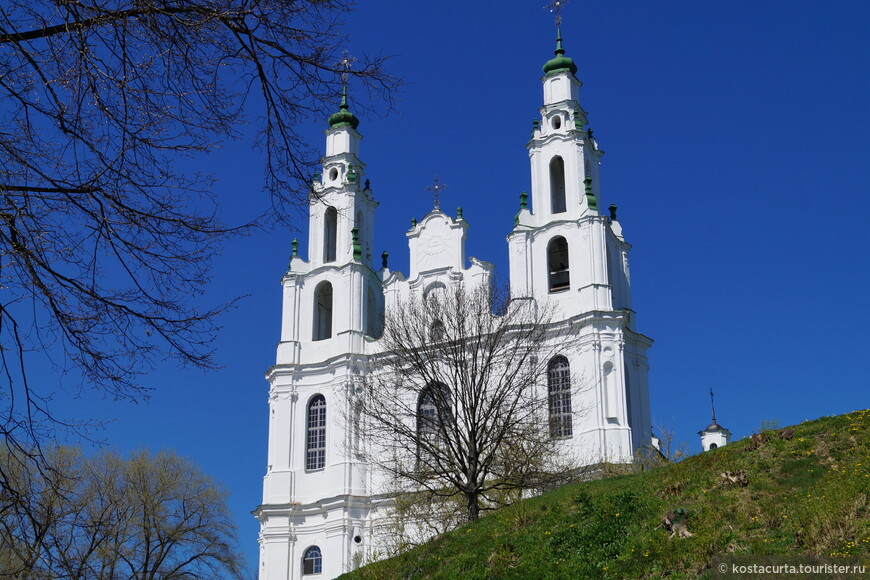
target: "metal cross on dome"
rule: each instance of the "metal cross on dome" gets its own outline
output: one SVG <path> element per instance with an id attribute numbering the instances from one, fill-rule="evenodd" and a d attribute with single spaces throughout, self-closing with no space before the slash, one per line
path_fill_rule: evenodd
<path id="1" fill-rule="evenodd" d="M 342 54 L 342 59 L 336 64 L 342 71 L 341 75 L 343 84 L 346 85 L 348 78 L 348 72 L 351 68 L 354 61 L 356 61 L 356 58 L 352 57 L 346 49 Z"/>
<path id="2" fill-rule="evenodd" d="M 434 209 L 440 209 L 440 200 L 439 196 L 440 192 L 448 186 L 448 184 L 444 184 L 439 182 L 438 174 L 436 174 L 433 181 L 433 185 L 426 188 L 426 191 L 430 191 L 433 192 L 434 202 Z"/>
<path id="3" fill-rule="evenodd" d="M 545 6 L 549 11 L 555 14 L 555 23 L 557 27 L 561 25 L 562 21 L 561 10 L 570 0 L 553 0 Z"/>
<path id="4" fill-rule="evenodd" d="M 712 421 L 715 425 L 716 422 L 715 412 L 714 399 L 714 393 L 710 387 L 709 392 L 711 400 L 712 420 Z"/>

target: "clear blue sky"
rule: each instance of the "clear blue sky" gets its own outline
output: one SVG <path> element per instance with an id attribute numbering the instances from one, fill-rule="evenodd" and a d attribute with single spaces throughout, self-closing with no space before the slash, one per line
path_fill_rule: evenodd
<path id="1" fill-rule="evenodd" d="M 868 407 L 868 219 L 868 93 L 870 5 L 863 1 L 725 2 L 574 1 L 564 12 L 565 49 L 579 67 L 582 103 L 605 155 L 602 167 L 602 205 L 616 203 L 627 240 L 631 243 L 632 290 L 638 330 L 656 340 L 649 353 L 653 422 L 671 427 L 692 452 L 700 450 L 696 432 L 710 422 L 709 387 L 717 393 L 717 417 L 738 439 L 755 431 L 763 420 L 777 419 L 782 425 Z M 528 156 L 524 146 L 541 102 L 540 67 L 553 55 L 554 23 L 540 1 L 403 3 L 367 0 L 349 17 L 350 51 L 391 53 L 390 71 L 406 82 L 394 112 L 384 118 L 361 113 L 362 153 L 377 201 L 375 247 L 389 251 L 391 268 L 407 271 L 406 228 L 432 207 L 427 188 L 436 172 L 447 184 L 441 206 L 451 213 L 460 204 L 469 223 L 468 254 L 491 262 L 506 277 L 507 243 L 520 192 L 529 188 Z M 280 277 L 286 268 L 292 237 L 308 238 L 305 215 L 294 216 L 295 232 L 283 227 L 231 242 L 216 265 L 207 298 L 214 302 L 247 295 L 225 319 L 216 346 L 222 369 L 208 373 L 182 371 L 167 363 L 146 380 L 157 389 L 148 404 L 132 405 L 85 398 L 67 409 L 81 417 L 114 419 L 102 436 L 120 449 L 174 447 L 227 486 L 250 569 L 256 569 L 258 525 L 249 513 L 260 503 L 267 444 L 267 385 L 262 374 L 273 363 L 280 322 Z M 261 192 L 263 165 L 247 144 L 231 145 L 207 158 L 229 217 L 253 216 L 269 203 Z M 308 139 L 322 152 L 325 119 L 313 119 Z"/>

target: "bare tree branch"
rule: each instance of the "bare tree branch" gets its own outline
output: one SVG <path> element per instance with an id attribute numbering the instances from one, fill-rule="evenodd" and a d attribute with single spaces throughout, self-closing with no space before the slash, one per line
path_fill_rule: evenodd
<path id="1" fill-rule="evenodd" d="M 374 442 L 370 458 L 398 480 L 405 491 L 425 491 L 435 497 L 464 497 L 466 518 L 474 520 L 509 490 L 530 490 L 540 487 L 546 479 L 567 469 L 549 432 L 546 369 L 560 332 L 547 311 L 530 301 L 510 301 L 485 286 L 470 288 L 459 285 L 452 289 L 432 293 L 423 300 L 412 299 L 387 314 L 383 339 L 385 354 L 371 374 L 372 378 L 363 403 L 365 438 Z"/>
<path id="2" fill-rule="evenodd" d="M 282 219 L 291 207 L 306 202 L 317 156 L 298 135 L 299 123 L 334 110 L 340 86 L 341 21 L 350 6 L 342 0 L 8 0 L 0 5 L 0 241 L 0 432 L 38 453 L 39 443 L 57 423 L 47 404 L 50 393 L 28 381 L 28 362 L 52 355 L 61 373 L 70 372 L 108 397 L 135 400 L 148 396 L 139 379 L 157 361 L 171 356 L 185 364 L 206 368 L 214 367 L 212 347 L 218 317 L 229 305 L 203 307 L 198 302 L 208 281 L 210 261 L 226 236 L 246 232 L 253 224 L 223 224 L 212 177 L 189 171 L 186 162 L 242 135 L 248 107 L 263 111 L 257 141 L 265 157 L 264 189 L 272 196 L 273 218 Z M 383 57 L 360 60 L 352 80 L 387 99 L 398 82 L 383 72 Z"/>

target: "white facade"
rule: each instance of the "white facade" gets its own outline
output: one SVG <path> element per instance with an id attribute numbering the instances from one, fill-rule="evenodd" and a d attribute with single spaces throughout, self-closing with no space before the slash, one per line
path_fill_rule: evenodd
<path id="1" fill-rule="evenodd" d="M 402 301 L 441 285 L 488 283 L 493 265 L 464 255 L 470 225 L 460 216 L 453 218 L 435 209 L 408 231 L 410 262 L 409 276 L 371 265 L 375 202 L 364 180 L 365 165 L 360 161 L 357 122 L 343 101 L 341 111 L 330 118 L 322 175 L 317 179 L 310 201 L 308 261 L 294 253 L 283 281 L 282 328 L 276 363 L 268 372 L 270 413 L 268 459 L 261 506 L 254 512 L 260 521 L 260 579 L 333 578 L 363 562 L 364 557 L 379 552 L 377 531 L 388 507 L 381 498 L 385 483 L 376 469 L 367 464 L 354 425 L 355 410 L 368 361 L 382 353 L 377 337 L 383 313 Z M 568 451 L 590 463 L 632 461 L 636 449 L 651 444 L 646 351 L 653 341 L 634 330 L 628 263 L 629 248 L 617 219 L 599 214 L 598 167 L 602 152 L 586 128 L 586 115 L 579 103 L 580 84 L 572 61 L 562 55 L 560 39 L 555 58 L 546 64 L 541 118 L 528 145 L 531 168 L 531 210 L 524 201 L 509 239 L 511 298 L 549 304 L 557 314 L 554 323 L 571 329 L 557 349 L 570 365 L 572 407 L 578 411 L 572 419 L 571 435 L 560 441 Z"/>

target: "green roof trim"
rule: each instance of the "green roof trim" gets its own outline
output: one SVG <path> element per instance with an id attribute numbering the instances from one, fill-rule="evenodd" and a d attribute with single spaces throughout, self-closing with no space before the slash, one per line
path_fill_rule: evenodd
<path id="1" fill-rule="evenodd" d="M 546 62 L 543 67 L 543 71 L 546 76 L 567 71 L 576 74 L 577 67 L 572 58 L 564 56 L 565 51 L 562 45 L 562 38 L 560 28 L 557 28 L 557 40 L 554 58 Z"/>
<path id="2" fill-rule="evenodd" d="M 597 210 L 597 201 L 595 196 L 592 190 L 592 181 L 591 177 L 586 177 L 584 181 L 585 185 L 585 194 L 589 208 L 593 210 Z"/>
<path id="3" fill-rule="evenodd" d="M 362 250 L 361 245 L 359 239 L 359 227 L 355 227 L 351 229 L 352 237 L 353 259 L 357 261 L 362 261 Z"/>
<path id="4" fill-rule="evenodd" d="M 573 117 L 575 128 L 575 130 L 579 131 L 583 131 L 584 127 L 583 120 L 581 115 L 580 110 L 574 110 Z"/>
<path id="5" fill-rule="evenodd" d="M 345 85 L 342 91 L 342 97 L 339 111 L 331 115 L 328 119 L 328 123 L 331 128 L 337 128 L 346 126 L 350 126 L 356 129 L 359 124 L 359 120 L 349 109 L 347 101 L 347 89 Z"/>
<path id="6" fill-rule="evenodd" d="M 528 194 L 524 191 L 519 195 L 520 203 L 520 209 L 515 216 L 514 221 L 514 225 L 515 227 L 519 225 L 519 217 L 521 212 L 528 209 Z"/>

